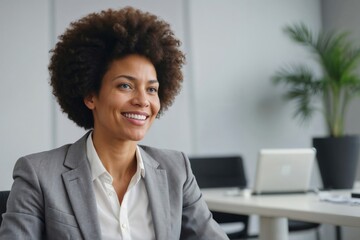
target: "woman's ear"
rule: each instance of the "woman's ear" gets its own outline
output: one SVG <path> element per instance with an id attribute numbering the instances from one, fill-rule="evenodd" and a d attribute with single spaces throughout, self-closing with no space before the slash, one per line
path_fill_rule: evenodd
<path id="1" fill-rule="evenodd" d="M 90 110 L 94 110 L 95 109 L 94 98 L 94 94 L 90 94 L 84 98 L 84 103 Z"/>

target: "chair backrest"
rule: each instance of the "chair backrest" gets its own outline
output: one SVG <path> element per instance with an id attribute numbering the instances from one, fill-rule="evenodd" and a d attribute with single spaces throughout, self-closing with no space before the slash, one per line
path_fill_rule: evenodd
<path id="1" fill-rule="evenodd" d="M 6 206 L 7 202 L 10 192 L 11 191 L 0 191 L 0 226 L 2 222 L 2 214 L 6 212 Z"/>
<path id="2" fill-rule="evenodd" d="M 195 157 L 189 157 L 193 173 L 200 188 L 234 187 L 245 188 L 247 184 L 244 168 L 243 161 L 241 156 L 235 155 L 237 156 L 217 156 Z M 249 216 L 247 215 L 232 214 L 220 212 L 212 211 L 214 220 L 220 223 L 242 223 L 244 227 L 240 230 L 232 233 L 228 233 L 228 237 L 231 239 L 236 239 L 246 237 L 248 236 L 248 230 Z"/>
<path id="3" fill-rule="evenodd" d="M 194 174 L 196 178 L 198 184 L 200 188 L 232 187 L 246 188 L 247 184 L 242 157 L 238 155 L 234 156 L 217 156 L 195 157 L 190 157 L 191 166 Z"/>

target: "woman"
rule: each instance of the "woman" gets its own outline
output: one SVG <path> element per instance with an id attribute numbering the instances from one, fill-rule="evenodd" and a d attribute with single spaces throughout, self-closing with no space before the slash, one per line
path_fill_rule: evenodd
<path id="1" fill-rule="evenodd" d="M 129 7 L 117 11 L 109 10 L 91 14 L 73 23 L 61 37 L 54 49 L 49 67 L 53 92 L 63 110 L 78 126 L 91 130 L 77 142 L 50 151 L 29 155 L 21 158 L 17 161 L 14 171 L 14 182 L 8 202 L 7 212 L 3 216 L 3 222 L 0 229 L 0 239 L 105 239 L 163 239 L 228 239 L 213 219 L 202 197 L 190 168 L 189 161 L 183 153 L 137 145 L 147 132 L 154 120 L 158 116 L 170 106 L 180 89 L 182 80 L 181 68 L 184 63 L 184 55 L 179 49 L 180 43 L 174 36 L 168 24 L 153 15 Z"/>

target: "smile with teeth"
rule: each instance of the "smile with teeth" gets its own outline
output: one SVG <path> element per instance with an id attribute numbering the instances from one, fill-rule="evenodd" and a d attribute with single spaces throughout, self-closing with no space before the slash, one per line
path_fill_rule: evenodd
<path id="1" fill-rule="evenodd" d="M 124 113 L 123 116 L 125 116 L 127 118 L 138 120 L 146 120 L 147 116 L 138 114 L 126 113 Z"/>

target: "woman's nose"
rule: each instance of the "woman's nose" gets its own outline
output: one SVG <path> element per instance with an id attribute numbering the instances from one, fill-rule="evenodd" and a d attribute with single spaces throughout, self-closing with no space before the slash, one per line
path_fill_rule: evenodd
<path id="1" fill-rule="evenodd" d="M 132 103 L 135 105 L 137 105 L 141 107 L 145 107 L 149 106 L 149 102 L 148 97 L 145 91 L 139 90 L 140 91 L 136 91 L 133 98 Z"/>

